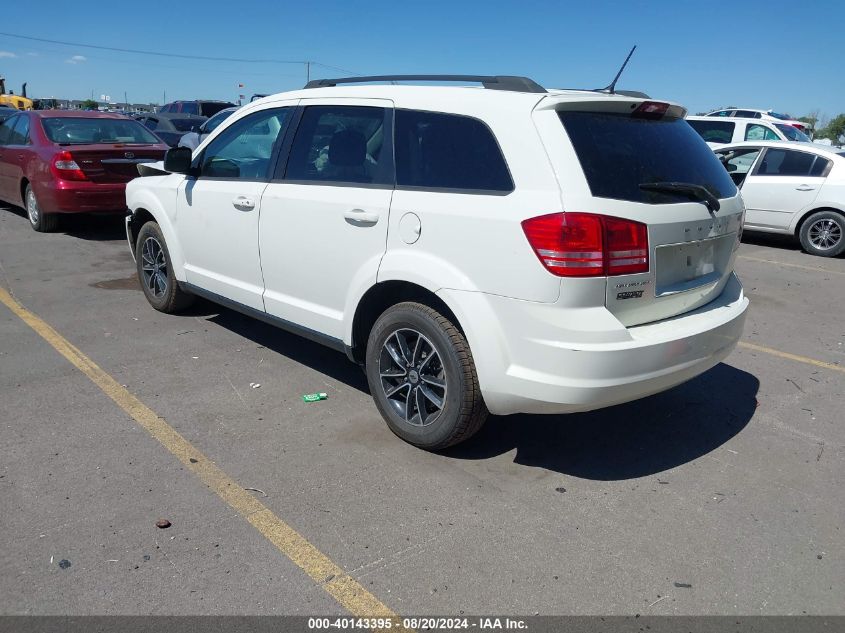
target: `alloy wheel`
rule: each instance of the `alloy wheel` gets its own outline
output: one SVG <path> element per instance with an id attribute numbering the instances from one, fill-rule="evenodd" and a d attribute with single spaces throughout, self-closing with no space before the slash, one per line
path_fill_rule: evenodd
<path id="1" fill-rule="evenodd" d="M 30 221 L 33 226 L 37 226 L 40 218 L 40 210 L 33 191 L 30 188 L 27 192 L 26 201 L 26 209 Z"/>
<path id="2" fill-rule="evenodd" d="M 382 347 L 379 362 L 379 373 L 384 394 L 388 402 L 395 412 L 408 423 L 415 426 L 427 426 L 436 421 L 445 406 L 447 385 L 445 370 L 439 353 L 429 339 L 414 329 L 404 328 L 395 331 L 387 338 Z"/>
<path id="3" fill-rule="evenodd" d="M 820 250 L 828 250 L 837 246 L 842 239 L 842 226 L 833 220 L 824 218 L 817 220 L 809 227 L 808 234 L 808 239 L 814 247 Z"/>
<path id="4" fill-rule="evenodd" d="M 161 298 L 167 292 L 168 286 L 167 276 L 168 278 L 167 263 L 164 251 L 160 242 L 154 237 L 147 237 L 143 244 L 141 256 L 142 260 L 141 265 L 144 284 L 149 291 L 156 298 Z"/>

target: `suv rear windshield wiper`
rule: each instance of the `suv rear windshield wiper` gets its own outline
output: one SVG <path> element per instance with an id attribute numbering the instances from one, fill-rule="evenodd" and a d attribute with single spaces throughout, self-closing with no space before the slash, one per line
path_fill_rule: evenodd
<path id="1" fill-rule="evenodd" d="M 703 202 L 711 211 L 715 212 L 720 209 L 720 203 L 718 199 L 703 186 L 691 183 L 677 182 L 653 182 L 639 184 L 639 188 L 643 190 L 650 191 L 674 193 L 684 194 Z"/>

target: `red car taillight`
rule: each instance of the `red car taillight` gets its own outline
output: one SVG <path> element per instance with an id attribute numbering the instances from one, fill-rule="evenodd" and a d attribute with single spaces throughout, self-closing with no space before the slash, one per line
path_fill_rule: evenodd
<path id="1" fill-rule="evenodd" d="M 608 275 L 621 275 L 648 272 L 648 232 L 645 224 L 624 219 L 592 214 L 567 212 L 540 216 L 523 221 L 522 226 L 528 241 L 542 263 L 553 274 L 563 277 L 595 277 Z"/>
<path id="2" fill-rule="evenodd" d="M 76 181 L 88 180 L 87 178 L 69 151 L 63 151 L 56 154 L 51 165 L 51 170 L 55 177 L 65 180 Z"/>

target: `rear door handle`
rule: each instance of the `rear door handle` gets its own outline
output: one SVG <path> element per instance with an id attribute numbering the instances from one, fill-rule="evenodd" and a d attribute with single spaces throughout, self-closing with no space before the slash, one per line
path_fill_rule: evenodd
<path id="1" fill-rule="evenodd" d="M 254 209 L 255 205 L 254 200 L 245 196 L 238 196 L 232 200 L 233 207 L 243 210 L 250 210 Z"/>
<path id="2" fill-rule="evenodd" d="M 801 191 L 811 191 L 815 190 L 815 187 L 810 186 L 806 185 L 801 185 L 797 187 L 796 186 L 796 190 Z"/>
<path id="3" fill-rule="evenodd" d="M 350 223 L 361 225 L 375 225 L 378 221 L 380 217 L 378 213 L 364 211 L 364 210 L 355 208 L 344 212 L 344 218 Z"/>

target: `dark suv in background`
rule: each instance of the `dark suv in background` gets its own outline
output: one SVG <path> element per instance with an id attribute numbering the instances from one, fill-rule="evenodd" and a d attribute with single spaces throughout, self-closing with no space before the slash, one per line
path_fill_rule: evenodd
<path id="1" fill-rule="evenodd" d="M 198 115 L 206 117 L 210 117 L 221 110 L 235 106 L 236 104 L 224 101 L 202 100 L 194 100 L 192 101 L 176 101 L 168 103 L 159 108 L 158 112 L 163 113 L 177 113 Z"/>

